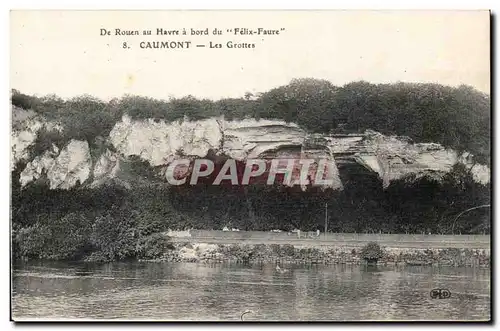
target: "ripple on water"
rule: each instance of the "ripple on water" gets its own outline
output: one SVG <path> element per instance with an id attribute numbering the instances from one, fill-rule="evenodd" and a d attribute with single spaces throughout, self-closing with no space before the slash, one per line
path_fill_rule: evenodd
<path id="1" fill-rule="evenodd" d="M 489 270 L 472 270 L 464 268 L 436 269 L 430 267 L 417 269 L 382 267 L 368 270 L 360 266 L 320 266 L 308 267 L 294 266 L 288 275 L 275 273 L 274 266 L 215 265 L 211 266 L 195 264 L 169 263 L 144 264 L 138 263 L 121 264 L 94 267 L 65 266 L 60 264 L 45 267 L 25 265 L 16 268 L 14 273 L 12 306 L 14 318 L 113 319 L 182 320 L 239 320 L 242 312 L 251 309 L 253 313 L 245 315 L 245 320 L 458 320 L 490 319 L 490 287 Z M 450 289 L 452 297 L 446 300 L 432 300 L 428 291 L 437 287 Z"/>

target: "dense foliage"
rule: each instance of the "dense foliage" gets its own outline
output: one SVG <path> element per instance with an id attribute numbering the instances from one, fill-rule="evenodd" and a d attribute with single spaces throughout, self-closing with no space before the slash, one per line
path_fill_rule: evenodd
<path id="1" fill-rule="evenodd" d="M 317 190 L 312 187 L 305 191 L 266 186 L 234 187 L 205 185 L 172 187 L 154 181 L 154 170 L 146 163 L 130 158 L 127 171 L 140 177 L 150 185 L 138 185 L 132 190 L 110 185 L 92 189 L 83 187 L 71 190 L 50 190 L 43 181 L 30 184 L 21 190 L 18 179 L 25 165 L 19 163 L 12 173 L 12 241 L 15 258 L 62 259 L 81 259 L 104 261 L 135 258 L 158 259 L 171 246 L 165 236 L 158 234 L 169 229 L 221 229 L 226 226 L 244 230 L 299 229 L 305 231 L 324 230 L 325 207 L 328 202 L 328 229 L 334 232 L 431 233 L 435 234 L 466 233 L 490 233 L 490 214 L 487 208 L 474 210 L 457 219 L 456 215 L 467 208 L 490 203 L 490 187 L 475 183 L 469 171 L 462 166 L 457 166 L 439 182 L 429 178 L 406 178 L 393 182 L 385 191 L 377 177 L 372 174 L 353 175 L 341 169 L 344 190 L 339 192 Z M 489 164 L 490 153 L 490 97 L 465 86 L 455 88 L 433 84 L 373 84 L 357 82 L 337 87 L 323 80 L 303 79 L 255 96 L 248 94 L 242 99 L 204 100 L 188 97 L 166 101 L 134 96 L 106 102 L 87 96 L 64 100 L 55 96 L 33 97 L 13 90 L 12 103 L 16 106 L 32 110 L 52 121 L 60 123 L 64 130 L 41 130 L 30 151 L 35 156 L 54 145 L 60 148 L 72 138 L 88 140 L 94 158 L 98 156 L 106 136 L 124 113 L 136 119 L 151 118 L 169 121 L 205 118 L 222 115 L 228 119 L 255 118 L 279 119 L 297 123 L 313 132 L 357 132 L 370 129 L 387 134 L 407 135 L 417 142 L 437 142 L 449 147 L 473 153 L 477 162 Z"/>
<path id="2" fill-rule="evenodd" d="M 49 190 L 45 183 L 33 183 L 21 191 L 19 184 L 12 183 L 12 236 L 14 258 L 35 259 L 70 260 L 84 259 L 91 261 L 109 261 L 131 259 L 152 259 L 161 258 L 166 251 L 173 248 L 167 237 L 162 233 L 168 230 L 169 223 L 165 222 L 166 212 L 151 207 L 160 204 L 161 194 L 157 199 L 145 200 L 140 189 L 133 197 L 123 188 L 106 186 L 94 190 L 83 188 L 72 190 Z"/>
<path id="3" fill-rule="evenodd" d="M 379 244 L 375 242 L 369 242 L 362 248 L 360 254 L 363 259 L 370 262 L 375 262 L 383 257 L 384 253 Z"/>
<path id="4" fill-rule="evenodd" d="M 456 220 L 456 215 L 469 208 L 490 202 L 490 187 L 475 183 L 465 169 L 458 167 L 440 182 L 426 178 L 395 181 L 384 191 L 378 178 L 353 176 L 342 192 L 322 191 L 311 188 L 304 192 L 277 187 L 259 186 L 243 189 L 239 187 L 203 185 L 180 187 L 168 187 L 164 185 L 153 185 L 126 190 L 117 186 L 105 186 L 93 189 L 81 188 L 74 190 L 50 190 L 42 183 L 32 183 L 22 190 L 17 186 L 13 187 L 12 215 L 14 252 L 21 258 L 72 259 L 80 258 L 101 261 L 140 258 L 150 259 L 160 257 L 170 245 L 160 233 L 172 229 L 221 229 L 226 226 L 247 230 L 259 230 L 268 231 L 273 229 L 292 230 L 296 228 L 306 231 L 324 230 L 325 218 L 325 205 L 328 201 L 328 229 L 333 232 L 382 233 L 482 234 L 490 232 L 490 213 L 488 208 L 473 210 Z"/>

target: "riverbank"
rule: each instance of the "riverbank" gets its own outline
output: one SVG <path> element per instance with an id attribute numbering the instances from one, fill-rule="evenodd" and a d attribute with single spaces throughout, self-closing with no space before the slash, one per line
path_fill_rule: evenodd
<path id="1" fill-rule="evenodd" d="M 84 219 L 68 217 L 57 223 L 13 231 L 13 253 L 15 260 L 53 260 L 99 262 L 107 262 L 128 260 L 221 263 L 231 262 L 238 263 L 321 264 L 363 264 L 362 248 L 372 241 L 382 248 L 378 264 L 413 265 L 473 266 L 490 267 L 490 235 L 437 235 L 391 234 L 327 233 L 308 232 L 296 233 L 261 231 L 236 231 L 194 230 L 161 232 L 128 222 L 125 216 L 119 227 L 115 227 L 113 218 L 99 218 L 92 228 Z M 136 231 L 137 225 L 142 231 Z"/>
<path id="2" fill-rule="evenodd" d="M 170 250 L 166 251 L 163 257 L 152 261 L 211 263 L 247 263 L 251 264 L 258 263 L 299 264 L 345 264 L 349 265 L 366 263 L 361 255 L 361 247 L 352 247 L 337 245 L 320 245 L 316 246 L 308 245 L 276 244 L 222 244 L 175 242 Z M 490 249 L 470 248 L 406 248 L 381 246 L 383 254 L 376 264 L 385 265 L 413 265 L 471 267 L 490 267 Z"/>
<path id="3" fill-rule="evenodd" d="M 490 235 L 427 235 L 405 234 L 371 234 L 337 233 L 319 234 L 311 232 L 299 233 L 246 231 L 186 230 L 188 231 L 170 231 L 166 234 L 174 247 L 157 260 L 184 262 L 223 263 L 269 263 L 292 264 L 361 264 L 366 263 L 361 254 L 363 247 L 373 241 L 382 247 L 382 256 L 377 263 L 384 265 L 421 265 L 444 266 L 471 266 L 490 267 Z"/>

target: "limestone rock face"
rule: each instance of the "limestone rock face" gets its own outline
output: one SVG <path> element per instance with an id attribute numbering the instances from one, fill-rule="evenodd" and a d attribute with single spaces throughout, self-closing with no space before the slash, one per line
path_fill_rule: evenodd
<path id="1" fill-rule="evenodd" d="M 281 121 L 259 120 L 261 121 L 253 120 L 233 121 L 220 121 L 223 137 L 221 152 L 230 157 L 239 160 L 262 157 L 264 153 L 280 150 L 285 150 L 288 148 L 295 151 L 303 145 L 306 136 L 306 132 L 294 124 L 288 124 Z"/>
<path id="2" fill-rule="evenodd" d="M 111 132 L 109 137 L 109 141 L 122 155 L 127 156 L 136 155 L 147 161 L 153 166 L 159 166 L 167 164 L 173 160 L 183 155 L 202 157 L 206 156 L 209 149 L 218 149 L 222 138 L 222 134 L 217 119 L 210 119 L 199 121 L 178 121 L 171 123 L 166 123 L 163 121 L 148 120 L 144 121 L 132 121 L 129 117 L 124 116 L 121 122 L 117 123 Z"/>
<path id="3" fill-rule="evenodd" d="M 49 170 L 47 175 L 50 180 L 50 187 L 55 188 L 68 189 L 74 186 L 78 183 L 83 184 L 89 176 L 92 165 L 91 157 L 88 143 L 85 141 L 71 140 L 61 152 L 55 160 L 55 162 Z"/>
<path id="4" fill-rule="evenodd" d="M 109 150 L 106 150 L 98 159 L 94 166 L 93 173 L 94 178 L 91 186 L 95 187 L 99 186 L 105 182 L 109 179 L 116 177 L 120 169 L 120 161 L 118 155 L 117 155 Z"/>
<path id="5" fill-rule="evenodd" d="M 52 151 L 47 151 L 41 156 L 37 157 L 27 165 L 20 176 L 21 185 L 24 186 L 30 182 L 38 179 L 45 174 L 50 183 L 50 189 L 69 189 L 73 187 L 78 183 L 82 184 L 86 181 L 90 174 L 92 166 L 91 156 L 88 144 L 86 141 L 72 140 L 58 153 L 57 147 L 53 146 Z"/>
<path id="6" fill-rule="evenodd" d="M 56 123 L 52 123 L 37 115 L 32 111 L 27 111 L 18 107 L 12 106 L 12 123 L 13 129 L 11 133 L 11 158 L 10 160 L 11 170 L 13 169 L 17 162 L 29 159 L 28 148 L 34 143 L 37 136 L 38 131 L 43 128 L 47 130 L 56 130 L 60 131 L 63 129 Z"/>
<path id="7" fill-rule="evenodd" d="M 353 157 L 356 162 L 377 173 L 383 182 L 383 186 L 387 187 L 391 181 L 402 178 L 410 174 L 414 174 L 418 177 L 429 175 L 442 175 L 450 171 L 453 166 L 459 161 L 459 157 L 457 153 L 438 144 L 430 143 L 413 144 L 409 139 L 403 137 L 387 136 L 381 134 L 373 131 L 367 131 L 362 139 L 350 144 L 348 149 L 344 149 L 346 144 L 341 144 L 344 153 L 349 152 L 353 153 Z"/>
<path id="8" fill-rule="evenodd" d="M 152 167 L 165 169 L 173 160 L 184 158 L 204 158 L 208 155 L 242 161 L 255 158 L 268 159 L 274 158 L 327 160 L 334 179 L 330 187 L 334 189 L 342 189 L 343 185 L 339 175 L 339 168 L 357 165 L 379 177 L 385 188 L 394 180 L 410 175 L 440 177 L 450 171 L 455 164 L 462 163 L 470 168 L 476 181 L 485 184 L 490 182 L 490 171 L 487 166 L 473 163 L 469 153 L 461 154 L 434 143 L 414 143 L 406 137 L 388 136 L 369 130 L 360 134 L 326 135 L 308 133 L 295 124 L 274 120 L 253 120 L 227 121 L 222 117 L 196 121 L 178 121 L 170 123 L 151 119 L 137 121 L 125 116 L 113 128 L 105 142 L 110 148 L 104 149 L 92 159 L 88 143 L 84 141 L 72 140 L 59 151 L 56 146 L 29 161 L 28 149 L 34 142 L 39 129 L 44 126 L 58 127 L 37 117 L 29 117 L 21 121 L 13 128 L 11 166 L 24 159 L 27 163 L 19 179 L 23 186 L 44 176 L 48 179 L 51 188 L 69 189 L 79 183 L 95 187 L 118 178 L 123 171 L 122 164 L 131 158 L 138 158 L 149 163 Z"/>
<path id="9" fill-rule="evenodd" d="M 21 172 L 19 180 L 22 187 L 26 186 L 28 184 L 33 181 L 40 179 L 44 174 L 48 174 L 48 170 L 51 169 L 54 164 L 57 157 L 59 151 L 55 145 L 53 145 L 51 150 L 45 151 L 43 155 L 35 157 L 32 161 L 28 163 L 24 170 Z"/>

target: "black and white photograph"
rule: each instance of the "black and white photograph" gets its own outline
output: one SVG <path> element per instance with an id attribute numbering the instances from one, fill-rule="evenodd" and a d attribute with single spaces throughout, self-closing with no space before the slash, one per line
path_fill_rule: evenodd
<path id="1" fill-rule="evenodd" d="M 13 322 L 64 321 L 253 322 L 491 322 L 492 168 L 491 61 L 491 12 L 485 10 L 27 10 L 10 11 L 10 315 Z"/>

